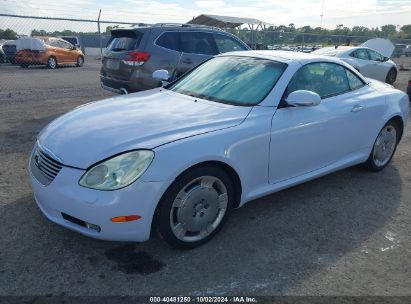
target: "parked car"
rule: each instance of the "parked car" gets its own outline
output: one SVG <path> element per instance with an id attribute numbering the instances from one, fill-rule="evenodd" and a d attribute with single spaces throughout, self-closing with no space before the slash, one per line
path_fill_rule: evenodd
<path id="1" fill-rule="evenodd" d="M 91 237 L 108 240 L 143 241 L 148 240 L 152 227 L 172 246 L 190 248 L 210 240 L 222 226 L 233 209 L 257 198 L 349 166 L 360 164 L 373 171 L 380 171 L 388 165 L 406 127 L 409 113 L 409 102 L 405 93 L 378 81 L 366 79 L 350 65 L 336 58 L 300 53 L 273 51 L 243 51 L 216 56 L 165 87 L 96 102 L 78 108 L 56 119 L 41 131 L 30 158 L 30 173 L 34 196 L 39 207 L 49 219 L 65 227 Z M 169 76 L 165 69 L 153 72 L 158 81 L 168 80 Z"/>
<path id="2" fill-rule="evenodd" d="M 2 46 L 2 49 L 5 55 L 7 61 L 13 64 L 15 63 L 16 45 L 16 41 L 14 40 L 8 40 L 4 42 Z"/>
<path id="3" fill-rule="evenodd" d="M 407 93 L 409 97 L 410 103 L 411 101 L 411 77 L 409 81 L 408 80 Z"/>
<path id="4" fill-rule="evenodd" d="M 74 46 L 80 49 L 81 47 L 79 38 L 75 36 L 61 36 L 60 38 L 68 42 Z"/>
<path id="5" fill-rule="evenodd" d="M 78 49 L 80 49 L 85 55 L 85 49 L 81 42 L 79 37 L 75 36 L 61 36 L 60 38 L 70 43 L 76 47 Z"/>
<path id="6" fill-rule="evenodd" d="M 50 37 L 26 37 L 18 39 L 17 44 L 17 52 L 15 58 L 15 62 L 24 68 L 26 68 L 31 65 L 46 65 L 49 69 L 54 69 L 59 65 L 75 65 L 80 68 L 84 63 L 84 54 L 74 46 L 68 42 L 62 39 Z"/>
<path id="7" fill-rule="evenodd" d="M 116 29 L 111 31 L 111 37 L 102 60 L 101 76 L 101 84 L 103 88 L 117 93 L 123 93 L 139 91 L 150 89 L 160 86 L 162 84 L 151 77 L 154 71 L 160 69 L 167 69 L 172 79 L 176 79 L 204 61 L 215 55 L 231 51 L 248 50 L 248 46 L 235 36 L 215 28 L 189 25 L 175 25 L 161 24 L 153 26 L 124 29 Z"/>
<path id="8" fill-rule="evenodd" d="M 332 56 L 337 57 L 350 64 L 363 75 L 392 85 L 396 80 L 398 74 L 396 64 L 387 57 L 372 49 L 365 47 L 340 46 L 338 47 L 327 47 L 314 51 L 313 53 L 320 55 Z"/>
<path id="9" fill-rule="evenodd" d="M 400 56 L 404 55 L 404 52 L 407 46 L 404 44 L 395 44 L 395 48 L 392 55 L 393 58 L 402 57 Z"/>
<path id="10" fill-rule="evenodd" d="M 411 45 L 407 45 L 405 49 L 404 48 L 404 53 L 406 57 L 410 57 L 411 55 Z"/>
<path id="11" fill-rule="evenodd" d="M 6 56 L 2 48 L 2 45 L 0 45 L 0 63 L 2 63 L 6 62 Z"/>

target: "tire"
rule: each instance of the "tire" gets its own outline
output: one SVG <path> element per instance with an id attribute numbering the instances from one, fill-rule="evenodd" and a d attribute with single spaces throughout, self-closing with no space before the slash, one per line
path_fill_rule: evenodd
<path id="1" fill-rule="evenodd" d="M 392 85 L 396 80 L 397 76 L 397 72 L 395 68 L 391 68 L 387 74 L 385 82 Z"/>
<path id="2" fill-rule="evenodd" d="M 84 57 L 82 56 L 78 56 L 76 62 L 76 66 L 79 67 L 83 66 L 84 62 Z"/>
<path id="3" fill-rule="evenodd" d="M 20 67 L 23 68 L 28 68 L 28 64 L 20 64 Z"/>
<path id="4" fill-rule="evenodd" d="M 232 208 L 235 196 L 234 191 L 233 184 L 228 174 L 223 170 L 218 167 L 207 165 L 191 169 L 177 178 L 165 193 L 157 207 L 154 219 L 155 228 L 159 234 L 167 243 L 173 247 L 183 249 L 190 249 L 201 245 L 212 239 L 225 223 Z"/>
<path id="5" fill-rule="evenodd" d="M 53 69 L 57 68 L 57 60 L 54 56 L 50 56 L 47 61 L 47 66 L 49 69 Z"/>
<path id="6" fill-rule="evenodd" d="M 362 166 L 366 169 L 376 172 L 383 170 L 390 162 L 392 158 L 395 153 L 397 145 L 400 139 L 400 128 L 398 124 L 393 119 L 386 124 L 384 126 L 379 133 L 376 140 L 375 140 L 373 148 L 368 159 Z M 384 138 L 384 131 L 385 131 L 391 134 Z M 390 140 L 390 142 L 385 143 L 383 142 Z M 386 151 L 388 147 L 388 151 Z M 383 146 L 380 145 L 383 144 Z"/>

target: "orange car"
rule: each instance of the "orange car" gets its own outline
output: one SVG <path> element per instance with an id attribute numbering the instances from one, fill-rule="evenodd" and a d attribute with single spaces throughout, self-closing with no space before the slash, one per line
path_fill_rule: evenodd
<path id="1" fill-rule="evenodd" d="M 68 42 L 62 39 L 51 37 L 28 37 L 24 38 L 20 38 L 16 43 L 17 51 L 15 58 L 15 62 L 25 69 L 30 65 L 47 65 L 47 68 L 54 69 L 59 65 L 74 65 L 81 67 L 84 63 L 84 55 L 81 50 L 78 49 Z"/>

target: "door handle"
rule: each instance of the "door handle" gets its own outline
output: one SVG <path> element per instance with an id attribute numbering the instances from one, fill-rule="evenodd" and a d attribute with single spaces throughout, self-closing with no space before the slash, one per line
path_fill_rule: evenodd
<path id="1" fill-rule="evenodd" d="M 363 110 L 364 108 L 363 106 L 359 105 L 355 105 L 351 110 L 351 112 L 359 112 Z"/>
<path id="2" fill-rule="evenodd" d="M 183 62 L 183 63 L 190 64 L 192 63 L 191 59 L 185 59 Z"/>

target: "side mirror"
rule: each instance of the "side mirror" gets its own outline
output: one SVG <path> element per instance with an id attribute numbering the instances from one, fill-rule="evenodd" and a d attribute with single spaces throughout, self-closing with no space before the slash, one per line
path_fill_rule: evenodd
<path id="1" fill-rule="evenodd" d="M 384 62 L 389 60 L 391 58 L 387 57 L 384 57 L 383 62 L 384 60 Z"/>
<path id="2" fill-rule="evenodd" d="M 165 82 L 169 80 L 169 74 L 167 70 L 161 69 L 163 70 L 157 70 L 153 72 L 152 76 L 155 80 Z"/>
<path id="3" fill-rule="evenodd" d="M 286 99 L 287 104 L 298 107 L 315 106 L 319 105 L 321 102 L 321 97 L 316 93 L 312 91 L 304 90 L 298 90 L 289 94 L 287 98 Z"/>

